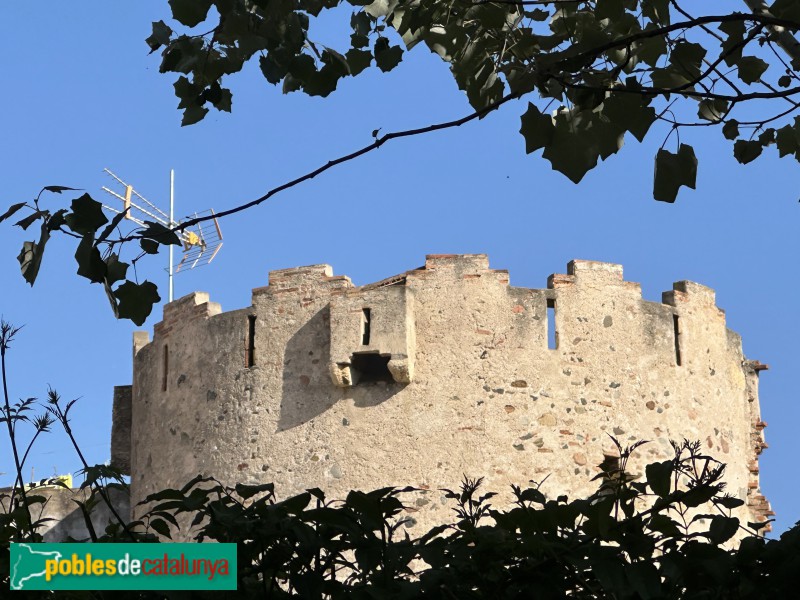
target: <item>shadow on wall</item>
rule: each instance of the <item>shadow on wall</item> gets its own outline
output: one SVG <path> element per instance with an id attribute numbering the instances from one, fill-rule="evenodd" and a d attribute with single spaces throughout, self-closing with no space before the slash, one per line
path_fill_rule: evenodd
<path id="1" fill-rule="evenodd" d="M 35 489 L 27 493 L 44 496 L 47 502 L 39 505 L 42 510 L 32 509 L 32 519 L 51 519 L 44 524 L 43 541 L 48 543 L 65 542 L 71 539 L 84 540 L 91 538 L 83 514 L 74 501 L 86 502 L 88 498 L 87 490 L 45 487 Z M 91 523 L 98 536 L 102 535 L 109 524 L 116 520 L 105 503 L 100 502 L 91 510 Z M 127 490 L 109 489 L 110 498 L 118 514 L 124 519 L 130 519 L 130 499 Z"/>
<path id="2" fill-rule="evenodd" d="M 330 308 L 326 306 L 311 317 L 289 340 L 285 348 L 282 393 L 278 431 L 284 431 L 303 424 L 322 414 L 341 400 L 352 398 L 356 407 L 373 407 L 387 400 L 404 388 L 405 384 L 381 381 L 367 381 L 350 388 L 339 388 L 333 384 L 329 370 L 330 358 Z"/>
<path id="3" fill-rule="evenodd" d="M 387 382 L 381 380 L 364 382 L 346 390 L 347 395 L 352 398 L 356 407 L 363 408 L 367 408 L 376 406 L 389 399 L 406 387 L 406 383 Z"/>

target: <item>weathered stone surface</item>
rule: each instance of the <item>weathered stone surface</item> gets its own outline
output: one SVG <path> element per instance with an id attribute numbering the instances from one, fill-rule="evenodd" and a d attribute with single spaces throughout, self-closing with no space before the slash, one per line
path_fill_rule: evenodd
<path id="1" fill-rule="evenodd" d="M 132 386 L 115 386 L 114 391 L 112 410 L 111 455 L 111 465 L 120 470 L 123 475 L 130 475 L 131 427 L 131 414 Z"/>
<path id="2" fill-rule="evenodd" d="M 541 491 L 551 495 L 585 495 L 597 488 L 590 478 L 612 431 L 624 432 L 623 445 L 633 439 L 656 439 L 638 450 L 629 465 L 641 473 L 646 463 L 672 457 L 668 439 L 710 439 L 709 452 L 727 461 L 727 491 L 749 502 L 736 513 L 744 522 L 766 518 L 770 508 L 759 492 L 757 457 L 764 446 L 758 402 L 759 363 L 743 360 L 740 337 L 726 328 L 724 313 L 715 304 L 713 290 L 691 282 L 678 282 L 661 303 L 642 300 L 639 284 L 623 281 L 621 265 L 572 260 L 565 275 L 550 276 L 547 290 L 509 287 L 507 272 L 489 269 L 486 255 L 432 255 L 424 267 L 359 288 L 324 264 L 272 272 L 268 286 L 254 290 L 251 307 L 226 313 L 198 292 L 167 305 L 152 341 L 139 349 L 134 360 L 131 449 L 132 503 L 164 487 L 180 487 L 197 474 L 212 475 L 228 483 L 273 481 L 281 498 L 318 486 L 334 499 L 350 490 L 408 484 L 429 489 L 456 488 L 463 475 L 484 476 L 487 488 L 499 492 L 549 473 Z M 433 502 L 420 507 L 413 517 L 424 526 L 449 516 L 450 507 Z M 548 348 L 548 306 L 554 307 L 557 348 Z"/>
<path id="3" fill-rule="evenodd" d="M 42 496 L 47 500 L 43 503 L 35 504 L 34 520 L 43 519 L 44 521 L 37 531 L 42 534 L 45 542 L 65 542 L 70 538 L 77 540 L 89 540 L 90 536 L 83 514 L 76 502 L 86 503 L 89 497 L 89 491 L 85 489 L 71 489 L 58 486 L 44 485 L 26 491 L 30 495 Z M 110 523 L 116 523 L 116 518 L 106 504 L 100 500 L 92 509 L 91 514 L 92 526 L 98 535 L 102 534 Z M 130 513 L 129 496 L 126 492 L 117 488 L 110 488 L 108 492 L 115 511 L 124 521 Z M 12 488 L 0 489 L 0 496 L 9 495 Z"/>

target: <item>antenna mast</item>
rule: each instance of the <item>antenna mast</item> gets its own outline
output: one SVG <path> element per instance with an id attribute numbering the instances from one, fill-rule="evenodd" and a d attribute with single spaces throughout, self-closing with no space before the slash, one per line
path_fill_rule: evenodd
<path id="1" fill-rule="evenodd" d="M 169 289 L 169 302 L 173 301 L 174 292 L 173 279 L 173 268 L 174 246 L 170 244 L 169 249 L 168 267 Z M 170 209 L 169 214 L 170 228 L 174 227 L 174 170 L 170 169 Z"/>
<path id="2" fill-rule="evenodd" d="M 167 269 L 168 277 L 168 301 L 172 302 L 174 298 L 174 275 L 185 269 L 191 269 L 209 264 L 215 257 L 222 246 L 222 233 L 212 208 L 186 217 L 191 219 L 208 214 L 212 217 L 209 221 L 199 223 L 176 232 L 182 244 L 182 255 L 177 265 L 174 258 L 174 245 L 169 245 L 169 253 Z M 148 222 L 158 223 L 172 230 L 181 225 L 174 217 L 174 170 L 170 169 L 169 204 L 169 215 L 148 200 L 127 183 L 105 167 L 104 172 L 116 182 L 117 187 L 122 186 L 121 194 L 103 185 L 102 190 L 122 202 L 122 210 L 104 204 L 103 208 L 117 214 L 125 213 L 125 218 L 144 228 Z"/>

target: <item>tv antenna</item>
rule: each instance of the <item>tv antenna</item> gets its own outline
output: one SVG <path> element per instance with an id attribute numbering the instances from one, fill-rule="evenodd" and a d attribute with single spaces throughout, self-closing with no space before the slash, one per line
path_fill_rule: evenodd
<path id="1" fill-rule="evenodd" d="M 176 273 L 209 264 L 216 256 L 222 246 L 222 233 L 212 208 L 186 217 L 190 219 L 210 215 L 211 219 L 175 232 L 182 244 L 182 256 L 176 264 L 174 257 L 174 245 L 170 245 L 167 270 L 169 281 L 169 302 L 173 302 L 173 278 Z M 125 218 L 145 228 L 147 221 L 158 223 L 172 230 L 181 224 L 174 219 L 174 170 L 170 170 L 170 201 L 168 214 L 144 197 L 129 184 L 105 167 L 103 171 L 116 182 L 111 186 L 118 188 L 119 192 L 103 185 L 101 189 L 123 203 L 122 210 L 103 204 L 103 208 L 118 214 L 125 213 Z"/>

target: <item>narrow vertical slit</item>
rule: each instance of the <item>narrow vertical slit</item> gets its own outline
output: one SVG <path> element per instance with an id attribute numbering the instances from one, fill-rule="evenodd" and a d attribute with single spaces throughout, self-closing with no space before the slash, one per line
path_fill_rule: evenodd
<path id="1" fill-rule="evenodd" d="M 548 348 L 551 349 L 558 349 L 558 333 L 556 327 L 556 303 L 555 299 L 547 299 L 547 326 Z"/>
<path id="2" fill-rule="evenodd" d="M 673 315 L 674 342 L 675 348 L 675 354 L 676 362 L 677 366 L 681 366 L 680 332 L 679 325 L 679 319 L 678 315 Z"/>
<path id="3" fill-rule="evenodd" d="M 245 344 L 245 366 L 248 368 L 255 366 L 255 333 L 256 315 L 248 315 L 248 326 Z"/>
<path id="4" fill-rule="evenodd" d="M 368 308 L 363 308 L 362 313 L 362 345 L 367 346 L 370 344 L 371 322 L 371 310 Z"/>
<path id="5" fill-rule="evenodd" d="M 168 374 L 169 362 L 168 345 L 165 344 L 163 351 L 163 368 L 162 387 L 162 391 L 167 391 Z"/>

